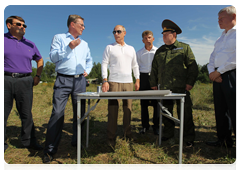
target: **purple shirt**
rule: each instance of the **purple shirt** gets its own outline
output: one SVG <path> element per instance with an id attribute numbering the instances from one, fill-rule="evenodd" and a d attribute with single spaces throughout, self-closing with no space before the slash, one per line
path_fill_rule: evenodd
<path id="1" fill-rule="evenodd" d="M 14 37 L 13 37 L 9 32 L 4 34 L 4 71 L 14 73 L 21 73 L 23 74 L 32 72 L 32 66 L 31 61 L 33 60 L 37 61 L 42 58 L 42 57 L 34 43 L 24 38 L 24 37 L 20 40 Z"/>

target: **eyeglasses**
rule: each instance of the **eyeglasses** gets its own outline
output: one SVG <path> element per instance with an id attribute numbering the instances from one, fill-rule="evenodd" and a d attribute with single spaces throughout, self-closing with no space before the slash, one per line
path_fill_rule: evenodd
<path id="1" fill-rule="evenodd" d="M 22 27 L 27 28 L 27 25 L 19 23 L 19 22 L 15 23 L 14 23 L 11 25 L 16 24 L 18 26 L 24 26 Z"/>
<path id="2" fill-rule="evenodd" d="M 75 24 L 78 24 L 85 28 L 85 25 L 80 23 L 76 23 L 75 21 Z"/>
<path id="3" fill-rule="evenodd" d="M 123 32 L 120 30 L 116 30 L 118 31 L 113 31 L 114 36 L 116 33 L 121 34 Z"/>

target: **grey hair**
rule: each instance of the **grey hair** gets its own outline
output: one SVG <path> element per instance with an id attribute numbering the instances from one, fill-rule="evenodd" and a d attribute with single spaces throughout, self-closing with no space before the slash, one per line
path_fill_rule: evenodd
<path id="1" fill-rule="evenodd" d="M 226 7 L 220 10 L 218 14 L 219 16 L 220 14 L 221 13 L 225 11 L 228 13 L 226 14 L 236 14 L 236 8 L 233 6 L 230 6 Z"/>
<path id="2" fill-rule="evenodd" d="M 114 30 L 116 26 L 121 26 L 123 28 L 123 32 L 126 32 L 126 28 L 122 25 L 116 25 L 113 30 Z"/>

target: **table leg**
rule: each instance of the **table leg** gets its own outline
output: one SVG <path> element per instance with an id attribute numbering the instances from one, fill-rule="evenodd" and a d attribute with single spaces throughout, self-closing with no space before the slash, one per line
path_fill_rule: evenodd
<path id="1" fill-rule="evenodd" d="M 87 132 L 86 137 L 86 148 L 88 148 L 89 140 L 89 117 L 90 117 L 88 113 L 87 122 L 87 130 L 86 134 Z M 88 111 L 90 111 L 90 99 L 88 99 Z"/>
<path id="2" fill-rule="evenodd" d="M 185 98 L 183 96 L 182 99 L 180 101 L 180 130 L 179 145 L 179 164 L 182 164 L 182 158 L 183 142 L 183 133 L 184 125 L 183 127 L 184 123 L 184 104 L 185 100 L 184 102 Z"/>
<path id="3" fill-rule="evenodd" d="M 162 117 L 160 104 L 158 104 L 159 118 L 159 147 L 161 144 L 162 130 Z M 158 101 L 160 102 L 163 100 Z"/>
<path id="4" fill-rule="evenodd" d="M 77 134 L 77 164 L 80 164 L 81 160 L 81 121 L 80 123 L 81 119 L 81 101 L 79 98 L 77 101 L 77 123 L 78 127 Z"/>

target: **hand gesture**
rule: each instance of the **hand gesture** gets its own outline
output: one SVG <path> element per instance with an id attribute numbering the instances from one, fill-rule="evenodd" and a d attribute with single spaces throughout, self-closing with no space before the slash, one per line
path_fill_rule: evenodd
<path id="1" fill-rule="evenodd" d="M 69 43 L 69 47 L 72 49 L 73 49 L 81 43 L 81 41 L 78 37 L 78 39 L 73 40 Z"/>
<path id="2" fill-rule="evenodd" d="M 85 77 L 89 76 L 88 75 L 84 69 L 84 71 L 83 76 Z"/>

